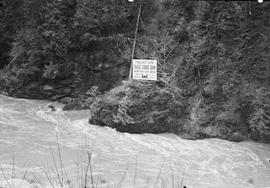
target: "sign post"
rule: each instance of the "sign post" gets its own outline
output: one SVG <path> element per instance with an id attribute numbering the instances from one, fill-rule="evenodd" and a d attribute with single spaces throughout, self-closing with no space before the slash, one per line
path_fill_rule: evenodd
<path id="1" fill-rule="evenodd" d="M 132 62 L 132 77 L 133 79 L 142 80 L 151 80 L 156 81 L 157 79 L 157 60 L 141 59 L 133 59 Z"/>
<path id="2" fill-rule="evenodd" d="M 132 66 L 133 68 L 132 62 L 134 57 L 136 44 L 138 30 L 140 18 L 141 13 L 142 5 L 140 4 L 138 15 L 136 25 L 134 37 L 132 52 L 131 57 L 131 63 L 129 75 L 129 79 L 133 78 L 132 77 Z M 132 2 L 134 1 L 129 1 Z"/>

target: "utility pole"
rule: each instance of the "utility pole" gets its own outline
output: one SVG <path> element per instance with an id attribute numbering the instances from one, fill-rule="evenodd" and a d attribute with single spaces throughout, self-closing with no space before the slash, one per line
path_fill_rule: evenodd
<path id="1" fill-rule="evenodd" d="M 133 60 L 135 52 L 136 44 L 138 29 L 139 25 L 140 17 L 142 6 L 141 2 L 140 5 L 137 19 L 135 31 L 133 45 L 131 57 L 130 71 L 129 74 L 129 80 L 132 79 L 133 67 Z M 130 2 L 132 2 L 131 0 Z"/>

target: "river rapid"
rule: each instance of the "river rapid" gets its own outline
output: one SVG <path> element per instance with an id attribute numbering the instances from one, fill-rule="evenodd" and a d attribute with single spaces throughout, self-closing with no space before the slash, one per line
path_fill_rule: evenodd
<path id="1" fill-rule="evenodd" d="M 186 186 L 186 188 L 245 188 L 249 187 L 260 188 L 270 187 L 270 145 L 251 142 L 236 143 L 218 139 L 208 139 L 195 141 L 182 139 L 172 134 L 161 134 L 157 135 L 151 134 L 136 134 L 120 133 L 110 128 L 97 126 L 88 124 L 89 111 L 75 111 L 65 112 L 61 110 L 61 106 L 55 103 L 57 110 L 53 112 L 47 107 L 52 102 L 18 99 L 0 96 L 0 182 L 4 182 L 11 178 L 20 179 L 24 178 L 29 182 L 38 182 L 41 187 L 53 187 L 53 181 L 59 179 L 57 174 L 63 174 L 66 184 L 70 183 L 75 187 L 83 187 L 85 170 L 84 164 L 87 160 L 87 153 L 93 148 L 91 160 L 91 174 L 89 170 L 88 184 L 92 178 L 99 187 L 121 187 L 125 188 L 132 187 L 156 187 L 173 188 Z"/>

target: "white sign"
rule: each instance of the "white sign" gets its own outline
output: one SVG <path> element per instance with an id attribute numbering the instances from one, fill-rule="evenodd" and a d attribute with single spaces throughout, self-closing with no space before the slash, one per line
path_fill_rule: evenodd
<path id="1" fill-rule="evenodd" d="M 133 62 L 133 79 L 150 80 L 157 80 L 157 60 L 139 59 L 133 59 L 132 64 Z"/>

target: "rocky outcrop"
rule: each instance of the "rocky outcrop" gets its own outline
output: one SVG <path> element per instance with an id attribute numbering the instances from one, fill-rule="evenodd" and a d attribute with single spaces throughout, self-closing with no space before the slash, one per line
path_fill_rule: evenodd
<path id="1" fill-rule="evenodd" d="M 263 89 L 256 86 L 244 83 L 243 85 L 237 87 L 238 92 L 233 92 L 229 95 L 224 93 L 220 88 L 214 87 L 203 90 L 192 97 L 182 97 L 182 91 L 174 87 L 170 87 L 162 82 L 156 82 L 134 81 L 126 82 L 121 86 L 117 87 L 106 94 L 91 105 L 91 117 L 89 121 L 92 124 L 96 124 L 102 126 L 108 126 L 122 132 L 137 133 L 156 133 L 173 132 L 185 138 L 190 139 L 219 138 L 238 142 L 251 139 L 262 142 L 270 142 L 270 96 L 267 91 L 262 91 Z"/>
<path id="2" fill-rule="evenodd" d="M 123 85 L 115 88 L 109 92 L 103 97 L 91 105 L 92 116 L 88 122 L 102 126 L 108 126 L 122 132 L 137 133 L 160 133 L 172 131 L 179 122 L 177 121 L 184 117 L 184 102 L 182 99 L 180 90 L 173 87 L 166 86 L 163 82 L 159 82 L 138 81 L 134 80 L 129 82 L 125 82 Z"/>

